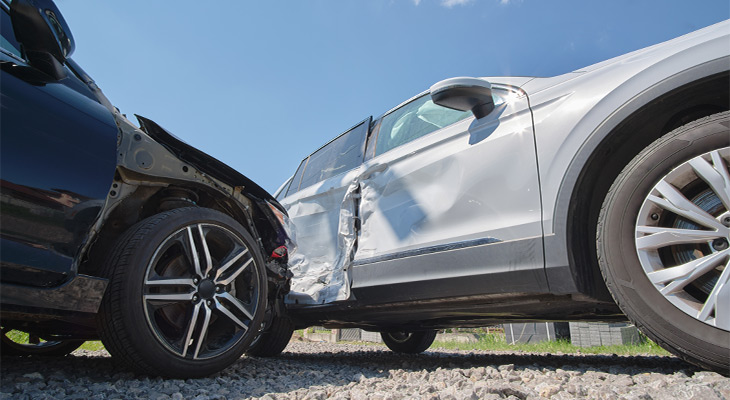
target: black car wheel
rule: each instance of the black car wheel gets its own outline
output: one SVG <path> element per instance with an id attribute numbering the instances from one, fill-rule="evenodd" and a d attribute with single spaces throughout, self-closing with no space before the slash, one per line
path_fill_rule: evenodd
<path id="1" fill-rule="evenodd" d="M 37 335 L 16 330 L 9 329 L 2 327 L 2 336 L 0 339 L 0 355 L 5 356 L 33 356 L 60 357 L 71 353 L 83 344 L 84 340 L 45 340 Z"/>
<path id="2" fill-rule="evenodd" d="M 426 331 L 406 332 L 381 332 L 381 336 L 383 341 L 390 350 L 399 353 L 416 354 L 421 353 L 428 349 L 434 341 L 437 333 L 435 330 L 424 330 Z"/>
<path id="3" fill-rule="evenodd" d="M 155 215 L 133 226 L 118 243 L 105 267 L 110 283 L 98 317 L 102 340 L 111 354 L 135 370 L 149 374 L 181 378 L 202 377 L 223 369 L 238 359 L 257 334 L 264 314 L 267 287 L 263 260 L 256 242 L 246 229 L 230 217 L 217 211 L 201 208 L 182 208 Z"/>
<path id="4" fill-rule="evenodd" d="M 646 334 L 668 350 L 695 364 L 727 374 L 730 370 L 730 203 L 730 113 L 724 112 L 687 124 L 664 136 L 646 148 L 629 163 L 611 187 L 600 214 L 597 230 L 597 248 L 600 267 L 610 291 L 621 308 Z"/>
<path id="5" fill-rule="evenodd" d="M 252 343 L 248 350 L 246 350 L 246 354 L 250 356 L 261 357 L 273 357 L 282 353 L 290 341 L 294 331 L 294 326 L 291 320 L 285 317 L 271 315 L 271 320 Z"/>

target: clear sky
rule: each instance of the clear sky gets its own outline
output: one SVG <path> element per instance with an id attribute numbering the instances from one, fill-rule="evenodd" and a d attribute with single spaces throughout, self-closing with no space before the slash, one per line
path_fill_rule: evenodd
<path id="1" fill-rule="evenodd" d="M 565 73 L 621 54 L 655 44 L 730 18 L 730 0 L 611 1 L 483 0 L 439 0 L 157 1 L 146 0 L 102 1 L 56 0 L 74 35 L 77 47 L 73 57 L 96 81 L 113 103 L 134 122 L 133 113 L 153 119 L 178 137 L 232 166 L 272 192 L 293 173 L 303 157 L 368 115 L 378 115 L 445 78 L 457 76 L 551 76 Z"/>

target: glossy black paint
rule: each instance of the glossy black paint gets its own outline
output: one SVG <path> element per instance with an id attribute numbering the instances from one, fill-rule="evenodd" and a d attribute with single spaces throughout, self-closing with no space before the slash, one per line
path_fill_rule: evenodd
<path id="1" fill-rule="evenodd" d="M 95 100 L 93 93 L 69 70 L 65 79 L 56 82 L 28 65 L 4 54 L 0 54 L 2 65 L 0 79 L 1 107 L 0 132 L 2 132 L 0 151 L 0 250 L 2 257 L 0 268 L 0 280 L 4 283 L 19 283 L 46 287 L 60 284 L 75 274 L 74 261 L 107 196 L 116 169 L 116 146 L 118 130 L 108 109 Z"/>

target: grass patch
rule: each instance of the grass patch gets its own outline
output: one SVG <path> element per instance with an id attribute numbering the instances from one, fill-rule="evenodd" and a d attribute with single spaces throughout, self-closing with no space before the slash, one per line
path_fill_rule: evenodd
<path id="1" fill-rule="evenodd" d="M 98 351 L 105 350 L 105 348 L 102 343 L 101 341 L 87 341 L 79 348 L 81 349 L 91 351 Z"/>
<path id="2" fill-rule="evenodd" d="M 29 340 L 29 335 L 25 332 L 20 331 L 16 330 L 12 330 L 4 333 L 5 335 L 14 342 L 21 344 L 28 344 Z M 87 341 L 79 348 L 81 349 L 91 351 L 98 351 L 106 349 L 101 342 L 102 341 Z"/>
<path id="3" fill-rule="evenodd" d="M 435 342 L 430 348 L 438 348 L 462 350 L 490 350 L 533 353 L 533 352 L 544 353 L 585 354 L 606 354 L 629 355 L 656 355 L 665 356 L 671 354 L 647 338 L 644 338 L 644 342 L 639 344 L 581 347 L 573 345 L 570 341 L 566 339 L 527 344 L 517 343 L 511 344 L 506 341 L 504 335 L 500 334 L 486 334 L 480 337 L 478 343 Z"/>

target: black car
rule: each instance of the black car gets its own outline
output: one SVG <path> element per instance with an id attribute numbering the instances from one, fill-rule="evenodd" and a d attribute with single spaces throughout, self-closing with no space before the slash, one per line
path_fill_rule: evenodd
<path id="1" fill-rule="evenodd" d="M 75 42 L 58 8 L 49 0 L 2 1 L 2 42 L 0 48 L 1 137 L 0 178 L 0 279 L 2 339 L 2 356 L 41 355 L 56 356 L 68 354 L 86 340 L 100 338 L 110 353 L 135 370 L 150 374 L 178 377 L 204 376 L 227 367 L 249 348 L 254 351 L 268 341 L 263 322 L 274 314 L 288 284 L 286 233 L 281 224 L 285 211 L 273 197 L 249 179 L 214 158 L 180 141 L 150 119 L 139 117 L 139 129 L 113 107 L 93 81 L 70 57 Z"/>

